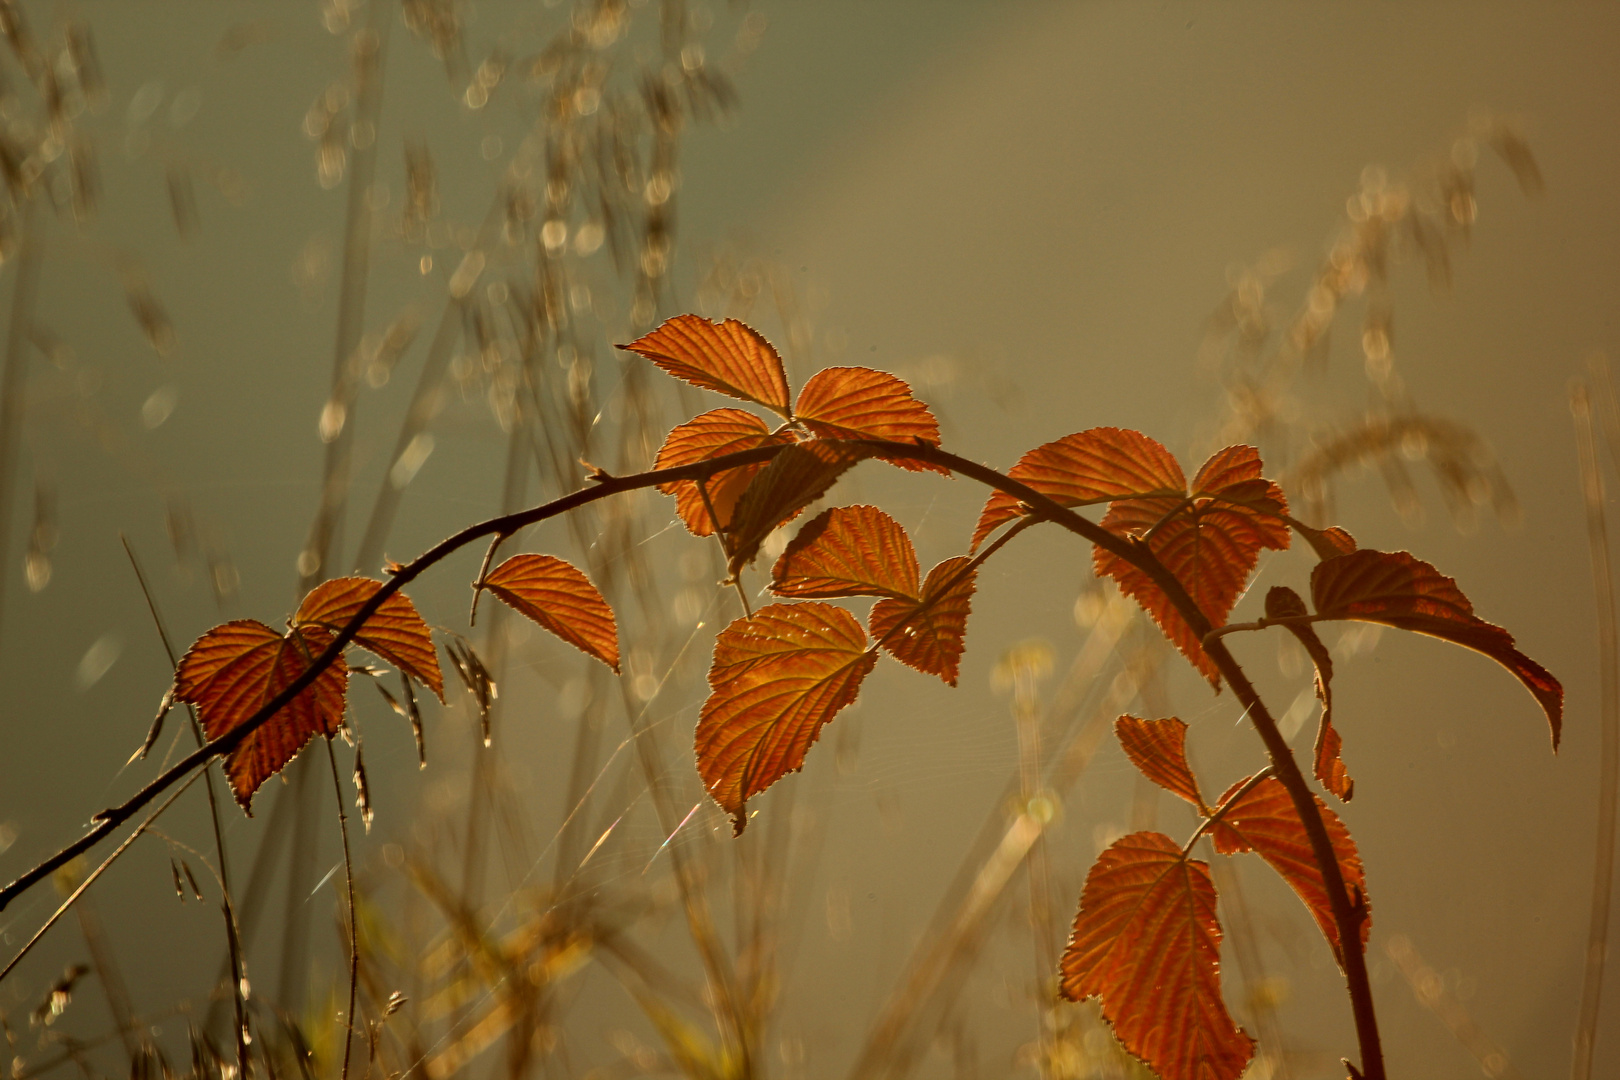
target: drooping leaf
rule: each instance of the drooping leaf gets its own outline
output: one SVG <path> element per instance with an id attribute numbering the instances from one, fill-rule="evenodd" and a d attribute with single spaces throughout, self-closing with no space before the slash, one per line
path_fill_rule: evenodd
<path id="1" fill-rule="evenodd" d="M 874 605 L 869 618 L 870 632 L 895 658 L 919 671 L 938 676 L 949 685 L 956 686 L 960 659 L 965 646 L 965 629 L 976 584 L 976 568 L 969 569 L 972 560 L 964 555 L 942 561 L 931 569 L 924 582 L 920 597 L 903 599 L 885 598 Z"/>
<path id="2" fill-rule="evenodd" d="M 862 680 L 875 664 L 876 654 L 867 650 L 866 636 L 855 617 L 842 608 L 814 601 L 796 604 L 773 604 L 734 622 L 718 635 L 709 676 L 711 692 L 701 711 L 694 739 L 698 768 L 709 795 L 732 817 L 734 832 L 740 834 L 746 823 L 746 801 L 786 774 L 798 770 L 823 726 L 854 700 Z"/>
<path id="3" fill-rule="evenodd" d="M 918 599 L 920 574 L 914 549 L 902 526 L 881 510 L 868 504 L 829 508 L 802 527 L 773 566 L 771 590 L 778 595 L 805 598 L 827 598 L 871 596 Z"/>
<path id="4" fill-rule="evenodd" d="M 1134 430 L 1100 427 L 1073 434 L 1028 451 L 1007 474 L 1065 506 L 1078 506 L 1132 496 L 1163 494 L 1179 499 L 1185 492 L 1185 476 L 1172 455 L 1160 443 Z M 996 527 L 1025 513 L 1016 497 L 997 490 L 990 496 L 982 512 L 970 545 L 974 551 Z"/>
<path id="5" fill-rule="evenodd" d="M 256 620 L 236 620 L 211 629 L 193 644 L 181 660 L 176 671 L 175 698 L 196 705 L 206 735 L 211 741 L 238 727 L 306 670 L 310 661 L 328 648 L 334 636 L 322 627 L 296 627 L 285 637 Z M 326 668 L 310 686 L 246 738 L 227 758 L 224 769 L 238 803 L 249 813 L 253 794 L 266 779 L 281 770 L 314 735 L 336 735 L 344 714 L 348 674 L 342 659 Z"/>
<path id="6" fill-rule="evenodd" d="M 1305 827 L 1286 788 L 1274 777 L 1265 778 L 1226 806 L 1211 832 L 1216 850 L 1224 855 L 1251 851 L 1259 854 L 1283 877 L 1307 906 L 1335 953 L 1339 953 L 1340 939 L 1321 871 L 1315 860 Z M 1342 820 L 1313 795 L 1325 824 L 1353 907 L 1358 899 L 1370 913 L 1363 868 L 1355 844 Z M 1364 950 L 1370 929 L 1370 914 L 1361 924 L 1361 946 Z M 1244 786 L 1246 780 L 1234 784 L 1222 797 L 1223 804 Z"/>
<path id="7" fill-rule="evenodd" d="M 1304 647 L 1312 662 L 1315 672 L 1315 693 L 1323 708 L 1314 745 L 1314 774 L 1324 787 L 1346 803 L 1352 798 L 1354 783 L 1340 757 L 1343 742 L 1332 724 L 1332 689 L 1333 666 L 1330 652 L 1308 622 L 1283 624 Z M 1266 618 L 1275 619 L 1303 617 L 1309 615 L 1304 601 L 1291 587 L 1274 586 L 1267 593 L 1265 605 Z"/>
<path id="8" fill-rule="evenodd" d="M 430 630 L 409 599 L 402 593 L 395 592 L 367 620 L 352 640 L 355 645 L 372 653 L 429 688 L 443 702 L 443 680 Z M 326 581 L 318 585 L 304 598 L 293 620 L 297 626 L 321 626 L 335 633 L 342 629 L 383 584 L 379 581 L 360 577 L 345 577 Z"/>
<path id="9" fill-rule="evenodd" d="M 867 451 L 857 446 L 832 440 L 813 440 L 785 447 L 753 480 L 738 499 L 732 521 L 725 531 L 730 553 L 729 571 L 733 576 L 756 556 L 760 545 L 772 530 L 797 516 L 804 508 L 825 494 L 844 472 L 869 455 Z"/>
<path id="10" fill-rule="evenodd" d="M 1186 800 L 1203 812 L 1207 809 L 1202 799 L 1197 782 L 1186 759 L 1185 744 L 1187 725 L 1177 718 L 1149 720 L 1123 715 L 1116 720 L 1115 732 L 1126 754 L 1145 776 L 1170 792 Z"/>
<path id="11" fill-rule="evenodd" d="M 938 445 L 940 438 L 937 422 L 926 406 L 914 398 L 907 383 L 892 374 L 862 367 L 833 367 L 817 372 L 803 387 L 796 405 L 796 417 L 815 434 L 823 438 L 842 439 L 868 438 L 899 442 L 921 442 Z M 935 471 L 951 476 L 948 468 L 905 458 L 878 455 L 900 467 L 914 471 Z"/>
<path id="12" fill-rule="evenodd" d="M 640 339 L 621 348 L 639 354 L 673 376 L 714 391 L 762 405 L 789 419 L 789 388 L 780 356 L 765 338 L 746 324 L 729 318 L 718 324 L 691 313 L 672 317 Z"/>
<path id="13" fill-rule="evenodd" d="M 746 410 L 723 408 L 707 412 L 673 429 L 668 435 L 655 460 L 654 469 L 678 467 L 721 456 L 775 443 L 786 444 L 794 441 L 791 432 L 773 433 L 762 419 Z M 765 462 L 718 472 L 705 481 L 709 505 L 713 506 L 721 528 L 729 526 L 738 499 L 756 474 L 765 467 Z M 715 530 L 698 483 L 686 480 L 659 485 L 659 489 L 677 498 L 677 512 L 690 532 L 698 536 L 710 536 Z"/>
<path id="14" fill-rule="evenodd" d="M 1358 545 L 1353 536 L 1341 527 L 1335 526 L 1324 529 L 1316 529 L 1294 519 L 1290 518 L 1289 525 L 1313 547 L 1319 559 L 1328 559 L 1357 550 Z"/>
<path id="15" fill-rule="evenodd" d="M 1148 548 L 1184 588 L 1213 627 L 1223 625 L 1253 572 L 1262 548 L 1285 549 L 1290 543 L 1286 500 L 1278 486 L 1262 478 L 1259 454 L 1250 446 L 1232 446 L 1213 454 L 1194 479 L 1191 492 L 1115 500 L 1100 524 L 1121 536 L 1147 537 Z M 1202 648 L 1201 641 L 1150 576 L 1120 557 L 1100 547 L 1094 550 L 1094 568 L 1099 575 L 1114 577 L 1122 592 L 1136 599 L 1189 661 L 1218 687 L 1219 672 Z"/>
<path id="16" fill-rule="evenodd" d="M 1523 683 L 1543 708 L 1550 726 L 1553 746 L 1556 751 L 1561 733 L 1563 690 L 1558 680 L 1515 647 L 1513 636 L 1504 629 L 1474 616 L 1472 605 L 1451 578 L 1406 552 L 1383 552 L 1365 549 L 1319 562 L 1312 574 L 1312 595 L 1319 617 L 1372 622 L 1433 636 L 1478 651 L 1502 664 Z"/>
<path id="17" fill-rule="evenodd" d="M 584 574 L 562 559 L 542 554 L 521 554 L 510 557 L 487 575 L 482 584 L 499 599 L 561 639 L 619 671 L 620 656 L 615 619 L 610 606 Z"/>
<path id="18" fill-rule="evenodd" d="M 1185 858 L 1171 838 L 1155 832 L 1140 832 L 1120 838 L 1103 853 L 1088 875 L 1071 939 L 1061 962 L 1061 992 L 1071 1000 L 1099 997 L 1102 1011 L 1122 1044 L 1164 1080 L 1237 1080 L 1253 1055 L 1254 1041 L 1232 1021 L 1220 992 L 1219 949 L 1222 933 L 1217 916 L 1217 894 L 1206 863 Z"/>

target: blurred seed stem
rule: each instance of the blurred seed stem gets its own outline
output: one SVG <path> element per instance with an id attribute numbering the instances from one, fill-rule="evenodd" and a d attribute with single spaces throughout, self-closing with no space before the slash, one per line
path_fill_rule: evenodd
<path id="1" fill-rule="evenodd" d="M 1575 1036 L 1571 1076 L 1575 1080 L 1589 1080 L 1593 1062 L 1608 941 L 1615 854 L 1617 808 L 1620 804 L 1620 636 L 1617 632 L 1603 482 L 1598 460 L 1589 392 L 1586 383 L 1578 383 L 1572 388 L 1571 407 L 1575 423 L 1597 618 L 1601 693 L 1600 705 L 1601 727 L 1600 780 L 1592 901 L 1584 968 L 1581 1004 Z M 1613 399 L 1606 369 L 1594 366 L 1593 374 L 1611 407 Z M 1620 433 L 1606 423 L 1611 453 L 1620 469 L 1620 458 L 1615 441 Z"/>
<path id="2" fill-rule="evenodd" d="M 37 213 L 30 199 L 22 226 L 14 278 L 4 367 L 0 374 L 0 629 L 4 624 L 4 604 L 11 575 L 10 544 L 12 513 L 24 414 L 28 351 L 42 259 L 42 245 Z"/>

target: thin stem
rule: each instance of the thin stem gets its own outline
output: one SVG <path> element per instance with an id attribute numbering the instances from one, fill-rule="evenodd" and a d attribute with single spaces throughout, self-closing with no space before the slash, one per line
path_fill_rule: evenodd
<path id="1" fill-rule="evenodd" d="M 472 600 L 469 615 L 469 626 L 475 626 L 478 601 L 485 586 L 485 579 L 496 552 L 503 541 L 508 538 L 506 534 L 498 533 L 493 537 L 485 554 L 473 583 L 474 596 Z"/>
<path id="2" fill-rule="evenodd" d="M 239 933 L 230 886 L 228 863 L 214 784 L 212 766 L 203 769 L 218 863 L 222 903 L 231 969 L 232 997 L 235 1013 L 235 1028 L 234 1039 L 237 1048 L 239 1077 L 247 1078 L 248 1052 L 245 1031 L 246 1017 L 242 986 L 245 979 Z M 120 538 L 144 596 L 172 670 L 178 667 L 178 659 L 141 566 L 127 537 L 120 532 Z M 186 704 L 194 736 L 199 747 L 206 745 L 206 738 L 194 705 Z"/>
<path id="3" fill-rule="evenodd" d="M 3 369 L 0 369 L 0 610 L 2 614 L 7 582 L 10 577 L 9 545 L 11 508 L 24 415 L 28 348 L 42 257 L 38 213 L 34 208 L 36 199 L 30 199 L 21 231 L 20 251 L 15 258 L 17 268 L 13 284 L 11 308 Z"/>
<path id="4" fill-rule="evenodd" d="M 80 884 L 62 903 L 46 922 L 0 972 L 0 980 L 10 973 L 55 923 L 67 912 L 110 865 L 123 854 L 180 795 L 198 778 L 194 775 L 172 794 L 93 871 Z"/>
<path id="5" fill-rule="evenodd" d="M 354 1012 L 356 1008 L 359 953 L 351 855 L 344 806 L 344 798 L 331 737 L 326 737 L 326 745 L 336 799 L 342 845 L 349 925 L 348 930 L 350 959 L 348 1007 L 344 1017 L 345 1044 L 342 1070 L 340 1080 L 348 1080 L 354 1030 Z"/>
<path id="6" fill-rule="evenodd" d="M 1205 816 L 1195 831 L 1182 848 L 1182 857 L 1186 858 L 1198 840 L 1223 817 L 1229 808 L 1260 783 L 1273 775 L 1273 769 L 1268 766 L 1247 779 L 1240 788 Z"/>
<path id="7" fill-rule="evenodd" d="M 1617 809 L 1620 805 L 1620 634 L 1617 630 L 1602 478 L 1599 469 L 1587 386 L 1578 384 L 1572 391 L 1571 407 L 1575 421 L 1580 470 L 1587 521 L 1597 619 L 1601 686 L 1600 784 L 1593 884 L 1581 1003 L 1577 1024 L 1571 1074 L 1573 1080 L 1589 1080 L 1595 1048 L 1607 948 L 1615 855 Z"/>
<path id="8" fill-rule="evenodd" d="M 1293 616 L 1267 617 L 1250 622 L 1238 623 L 1229 623 L 1211 630 L 1202 639 L 1206 642 L 1234 633 L 1258 631 L 1274 626 L 1306 626 L 1319 621 L 1326 621 L 1328 617 L 1315 614 L 1306 614 Z"/>

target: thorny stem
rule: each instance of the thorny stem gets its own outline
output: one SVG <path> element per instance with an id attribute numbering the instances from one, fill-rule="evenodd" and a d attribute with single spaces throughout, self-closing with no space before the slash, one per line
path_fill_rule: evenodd
<path id="1" fill-rule="evenodd" d="M 340 1080 L 348 1080 L 354 1030 L 354 1017 L 357 995 L 359 952 L 351 856 L 344 806 L 344 794 L 341 786 L 332 739 L 329 735 L 325 740 L 337 804 L 338 816 L 343 849 L 345 880 L 347 895 L 349 951 L 350 955 L 348 1007 L 344 1017 L 345 1044 L 342 1070 Z"/>
<path id="2" fill-rule="evenodd" d="M 1117 536 L 1032 488 L 989 467 L 922 442 L 907 443 L 876 440 L 850 440 L 871 453 L 937 464 L 1008 494 L 1029 506 L 1033 515 L 1056 524 L 1136 566 L 1160 588 L 1197 637 L 1260 735 L 1278 779 L 1286 788 L 1305 829 L 1344 948 L 1340 950 L 1362 1055 L 1361 1074 L 1368 1080 L 1386 1080 L 1381 1045 L 1359 928 L 1366 912 L 1361 898 L 1353 905 L 1317 802 L 1274 718 L 1220 637 L 1208 637 L 1214 628 L 1180 582 L 1145 545 Z M 364 623 L 398 590 L 444 558 L 475 540 L 503 532 L 508 533 L 568 512 L 607 496 L 681 480 L 696 480 L 726 469 L 768 461 L 783 449 L 783 445 L 767 445 L 679 467 L 598 479 L 592 485 L 536 507 L 465 527 L 401 567 L 361 606 L 318 658 L 251 717 L 167 770 L 122 804 L 96 814 L 89 832 L 0 889 L 0 910 L 22 892 L 101 839 L 165 789 L 214 756 L 229 753 L 316 680 L 325 668 L 336 662 Z"/>
<path id="3" fill-rule="evenodd" d="M 203 769 L 219 868 L 219 879 L 231 970 L 232 994 L 235 1016 L 234 1042 L 237 1048 L 239 1077 L 246 1080 L 248 1073 L 248 1055 L 243 987 L 245 977 L 239 933 L 231 890 L 228 865 L 211 765 Z M 172 669 L 178 668 L 178 658 L 171 642 L 140 564 L 127 538 L 120 533 L 120 538 L 142 591 Z M 188 703 L 187 708 L 193 733 L 199 747 L 206 745 L 206 738 L 194 706 Z"/>

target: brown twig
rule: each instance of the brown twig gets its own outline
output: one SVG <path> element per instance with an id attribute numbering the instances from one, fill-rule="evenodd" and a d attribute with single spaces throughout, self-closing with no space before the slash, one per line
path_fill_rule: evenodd
<path id="1" fill-rule="evenodd" d="M 97 814 L 92 830 L 0 890 L 0 908 L 53 870 L 91 846 L 163 790 L 213 756 L 230 752 L 334 663 L 364 623 L 394 593 L 430 567 L 471 542 L 502 531 L 515 531 L 611 495 L 676 481 L 707 477 L 720 470 L 769 460 L 784 447 L 768 445 L 680 467 L 609 478 L 538 507 L 478 523 L 453 534 L 405 566 L 371 596 L 321 654 L 264 707 L 228 733 L 179 762 L 124 803 Z M 1318 804 L 1274 718 L 1223 641 L 1215 636 L 1202 646 L 1234 693 L 1266 747 L 1277 777 L 1287 790 L 1304 827 L 1324 883 L 1341 942 L 1359 943 L 1364 908 L 1352 902 Z M 1026 485 L 984 465 L 926 444 L 858 440 L 854 443 L 874 453 L 937 464 L 1013 496 L 1029 506 L 1033 516 L 1050 521 L 1120 557 L 1147 574 L 1201 640 L 1214 629 L 1181 583 L 1145 546 L 1117 536 Z M 1362 949 L 1349 947 L 1340 950 L 1367 1080 L 1384 1080 L 1385 1073 L 1369 978 Z"/>

